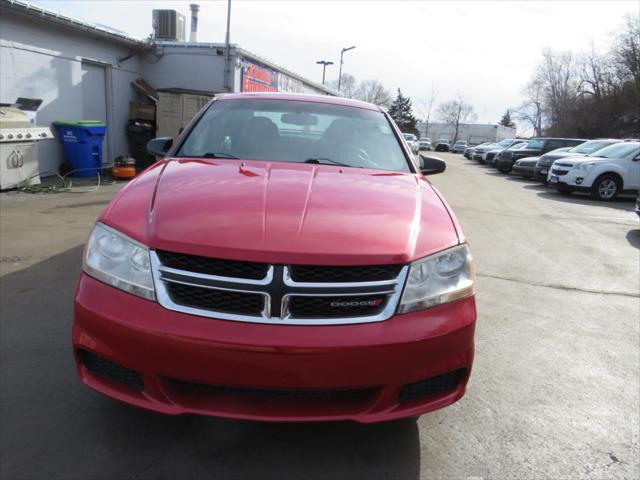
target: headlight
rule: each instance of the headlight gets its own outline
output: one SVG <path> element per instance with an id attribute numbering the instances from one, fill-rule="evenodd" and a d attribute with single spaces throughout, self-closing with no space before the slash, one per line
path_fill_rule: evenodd
<path id="1" fill-rule="evenodd" d="M 475 270 L 473 260 L 466 245 L 461 245 L 430 256 L 411 265 L 406 284 L 399 308 L 399 314 L 424 309 L 473 295 L 475 290 Z"/>
<path id="2" fill-rule="evenodd" d="M 155 300 L 155 293 L 152 275 L 149 251 L 147 247 L 117 231 L 98 222 L 91 233 L 86 247 L 83 262 L 83 271 L 87 274 L 114 287 L 150 300 Z"/>
<path id="3" fill-rule="evenodd" d="M 576 166 L 575 169 L 578 170 L 587 170 L 593 167 L 596 163 L 597 162 L 584 162 L 586 163 L 581 163 Z"/>

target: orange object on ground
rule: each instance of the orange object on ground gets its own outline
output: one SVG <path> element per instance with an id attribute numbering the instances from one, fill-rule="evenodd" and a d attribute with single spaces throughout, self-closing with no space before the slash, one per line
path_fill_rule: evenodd
<path id="1" fill-rule="evenodd" d="M 135 159 L 124 155 L 116 158 L 112 170 L 112 174 L 114 178 L 119 179 L 131 179 L 136 176 Z"/>

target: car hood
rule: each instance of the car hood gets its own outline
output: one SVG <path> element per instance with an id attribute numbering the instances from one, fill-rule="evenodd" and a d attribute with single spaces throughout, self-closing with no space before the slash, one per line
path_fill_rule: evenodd
<path id="1" fill-rule="evenodd" d="M 153 248 L 221 258 L 267 262 L 344 265 L 406 263 L 460 243 L 462 239 L 457 222 L 436 190 L 426 179 L 417 175 L 386 171 L 293 163 L 256 161 L 181 159 L 161 162 L 130 183 L 112 202 L 102 215 L 101 221 Z"/>
<path id="2" fill-rule="evenodd" d="M 550 153 L 544 155 L 540 158 L 541 162 L 539 163 L 543 166 L 549 166 L 553 164 L 556 160 L 563 159 L 567 157 L 582 157 L 586 155 L 578 153 L 572 152 L 560 152 L 552 154 Z"/>
<path id="3" fill-rule="evenodd" d="M 540 150 L 530 149 L 519 149 L 517 150 L 507 150 L 513 155 L 511 156 L 516 156 L 519 158 L 538 156 L 542 155 Z"/>

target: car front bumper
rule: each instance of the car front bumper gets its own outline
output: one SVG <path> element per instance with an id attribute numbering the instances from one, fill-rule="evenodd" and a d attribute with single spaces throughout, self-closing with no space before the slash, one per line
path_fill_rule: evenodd
<path id="1" fill-rule="evenodd" d="M 234 418 L 273 421 L 319 421 L 350 420 L 369 423 L 419 415 L 454 403 L 464 395 L 473 360 L 476 309 L 473 297 L 418 312 L 396 316 L 386 321 L 366 324 L 331 326 L 300 326 L 245 323 L 212 319 L 170 311 L 153 302 L 119 291 L 82 273 L 76 293 L 73 333 L 73 346 L 80 379 L 89 387 L 115 399 L 166 414 L 192 413 Z"/>
<path id="2" fill-rule="evenodd" d="M 541 166 L 543 167 L 536 166 L 534 172 L 534 178 L 540 181 L 546 182 L 549 171 L 552 168 L 549 166 Z"/>
<path id="3" fill-rule="evenodd" d="M 530 177 L 534 176 L 535 172 L 535 167 L 531 166 L 523 166 L 516 164 L 515 164 L 512 169 L 512 173 L 516 175 L 519 175 L 525 177 Z"/>
<path id="4" fill-rule="evenodd" d="M 568 172 L 562 175 L 555 175 L 551 170 L 547 177 L 548 185 L 560 190 L 571 191 L 590 191 L 591 187 L 598 175 L 590 170 L 584 170 L 570 169 Z M 553 179 L 554 175 L 557 178 L 557 182 Z"/>

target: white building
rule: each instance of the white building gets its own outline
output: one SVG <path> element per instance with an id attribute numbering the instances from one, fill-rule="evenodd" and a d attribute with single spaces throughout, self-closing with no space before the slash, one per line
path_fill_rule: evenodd
<path id="1" fill-rule="evenodd" d="M 315 93 L 335 95 L 334 91 L 294 73 L 236 45 L 230 45 L 228 68 L 225 69 L 225 45 L 221 43 L 203 43 L 172 40 L 144 41 L 130 37 L 123 32 L 103 26 L 91 24 L 53 12 L 19 0 L 0 0 L 0 103 L 11 104 L 19 97 L 43 99 L 35 121 L 45 127 L 57 120 L 101 120 L 107 124 L 103 163 L 110 163 L 116 156 L 128 153 L 129 149 L 125 129 L 129 116 L 129 102 L 140 99 L 130 83 L 141 77 L 156 89 L 179 89 L 210 93 L 253 91 L 281 91 Z M 63 161 L 63 149 L 60 141 L 39 142 L 39 167 L 41 172 L 56 172 Z M 148 13 L 151 26 L 152 11 Z"/>
<path id="2" fill-rule="evenodd" d="M 429 137 L 433 143 L 441 139 L 445 139 L 452 142 L 455 140 L 464 140 L 471 144 L 479 144 L 485 142 L 497 142 L 504 139 L 516 137 L 516 129 L 495 124 L 460 124 L 459 126 L 457 138 L 455 138 L 455 126 L 443 123 L 430 123 L 427 130 L 425 122 L 419 121 L 417 126 L 421 137 Z"/>

